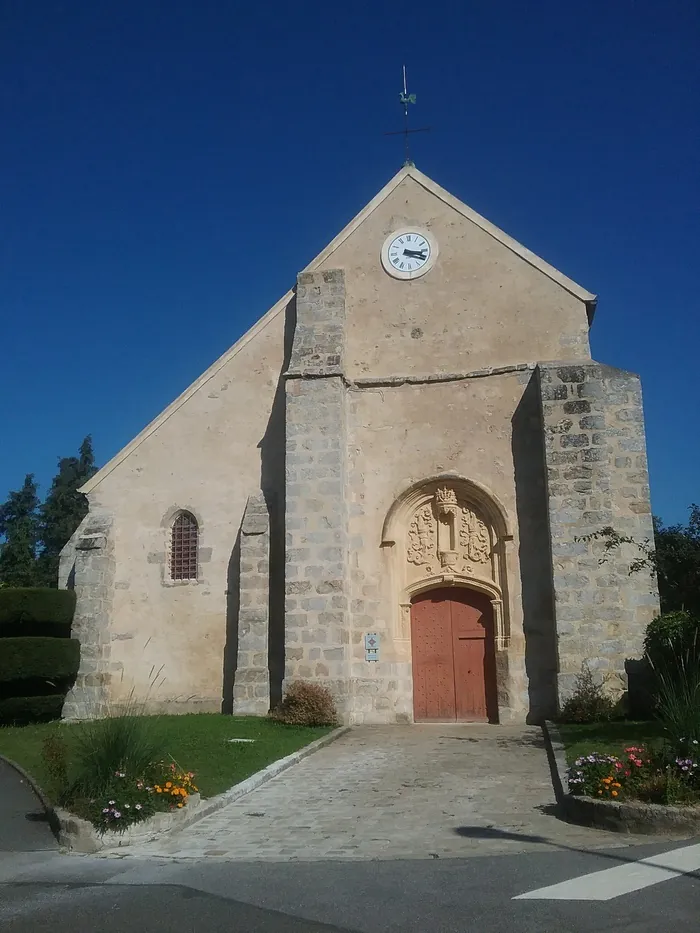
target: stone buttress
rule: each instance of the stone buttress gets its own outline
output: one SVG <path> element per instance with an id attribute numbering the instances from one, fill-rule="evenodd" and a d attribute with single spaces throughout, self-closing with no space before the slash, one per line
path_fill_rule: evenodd
<path id="1" fill-rule="evenodd" d="M 285 572 L 285 685 L 296 679 L 312 680 L 327 685 L 335 697 L 341 717 L 350 711 L 350 659 L 348 603 L 349 579 L 348 505 L 346 499 L 347 402 L 343 373 L 345 330 L 345 285 L 343 269 L 299 274 L 297 293 L 297 320 L 290 362 L 286 375 L 286 549 Z"/>
<path id="2" fill-rule="evenodd" d="M 241 527 L 240 540 L 240 598 L 238 618 L 238 642 L 236 671 L 233 694 L 233 713 L 239 715 L 266 715 L 270 707 L 270 682 L 268 662 L 270 530 L 268 511 L 264 497 L 261 493 L 248 499 Z"/>
<path id="3" fill-rule="evenodd" d="M 609 526 L 638 542 L 653 541 L 653 534 L 640 381 L 637 375 L 593 362 L 571 364 L 542 364 L 538 367 L 544 436 L 548 510 L 558 658 L 558 692 L 560 705 L 571 693 L 584 661 L 614 694 L 627 689 L 626 660 L 640 658 L 645 627 L 658 611 L 656 583 L 647 571 L 630 574 L 630 562 L 640 555 L 631 545 L 605 553 L 602 539 L 581 540 Z"/>

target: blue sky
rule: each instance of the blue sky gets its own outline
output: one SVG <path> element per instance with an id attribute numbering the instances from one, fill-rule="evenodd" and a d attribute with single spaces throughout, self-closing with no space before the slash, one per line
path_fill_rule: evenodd
<path id="1" fill-rule="evenodd" d="M 641 373 L 644 388 L 654 511 L 668 521 L 684 520 L 690 501 L 699 500 L 698 325 L 700 7 L 695 0 L 583 0 L 577 3 L 500 0 L 256 3 L 215 0 L 3 0 L 0 6 L 0 305 L 3 390 L 0 394 L 0 500 L 32 470 L 46 490 L 59 456 L 74 453 L 84 435 L 92 432 L 100 464 L 112 456 L 226 349 L 294 282 L 296 274 L 403 164 L 401 139 L 382 135 L 403 125 L 398 100 L 402 62 L 408 66 L 409 88 L 417 94 L 414 122 L 433 129 L 414 137 L 414 159 L 421 170 L 600 298 L 591 340 L 596 359 Z"/>

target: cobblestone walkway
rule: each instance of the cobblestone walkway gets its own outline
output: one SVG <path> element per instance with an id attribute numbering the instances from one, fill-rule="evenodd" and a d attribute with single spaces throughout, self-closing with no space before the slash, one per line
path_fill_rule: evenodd
<path id="1" fill-rule="evenodd" d="M 449 725 L 357 727 L 253 792 L 173 835 L 119 853 L 143 857 L 198 858 L 206 857 L 248 860 L 427 858 L 509 853 L 555 845 L 590 848 L 630 843 L 630 839 L 563 823 L 550 814 L 554 799 L 545 749 L 540 728 L 515 726 Z"/>

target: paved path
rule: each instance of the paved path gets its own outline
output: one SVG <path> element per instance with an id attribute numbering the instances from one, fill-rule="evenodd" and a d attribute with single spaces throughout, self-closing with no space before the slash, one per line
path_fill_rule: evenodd
<path id="1" fill-rule="evenodd" d="M 539 727 L 463 725 L 412 726 L 358 727 L 254 791 L 178 833 L 147 844 L 120 850 L 121 854 L 156 857 L 255 860 L 438 858 L 541 850 L 544 844 L 586 849 L 641 841 L 563 823 L 552 814 L 554 800 L 547 758 Z"/>
<path id="2" fill-rule="evenodd" d="M 25 852 L 57 848 L 57 842 L 49 826 L 44 809 L 28 783 L 20 776 L 18 772 L 0 758 L 0 851 Z"/>

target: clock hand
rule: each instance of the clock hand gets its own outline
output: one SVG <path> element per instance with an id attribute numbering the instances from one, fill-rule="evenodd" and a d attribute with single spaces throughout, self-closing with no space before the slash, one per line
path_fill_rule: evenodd
<path id="1" fill-rule="evenodd" d="M 425 251 L 421 250 L 417 251 L 415 250 L 404 249 L 403 254 L 404 255 L 412 258 L 416 258 L 424 260 L 426 259 Z"/>

